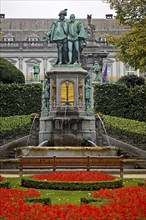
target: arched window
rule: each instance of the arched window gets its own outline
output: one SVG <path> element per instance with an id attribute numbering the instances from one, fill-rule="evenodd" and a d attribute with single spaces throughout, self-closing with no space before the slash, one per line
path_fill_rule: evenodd
<path id="1" fill-rule="evenodd" d="M 74 103 L 74 86 L 72 82 L 67 80 L 67 81 L 62 82 L 61 85 L 61 105 L 73 105 Z"/>

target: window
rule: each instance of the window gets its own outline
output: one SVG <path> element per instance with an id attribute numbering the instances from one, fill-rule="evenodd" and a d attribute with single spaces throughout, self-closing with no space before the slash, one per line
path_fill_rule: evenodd
<path id="1" fill-rule="evenodd" d="M 11 43 L 9 42 L 11 42 L 15 40 L 14 36 L 8 33 L 9 34 L 7 34 L 3 37 L 3 41 Z"/>
<path id="2" fill-rule="evenodd" d="M 136 74 L 136 72 L 133 67 L 130 66 L 126 64 L 125 69 L 125 75 L 129 75 Z"/>
<path id="3" fill-rule="evenodd" d="M 37 44 L 38 40 L 39 42 L 39 37 L 37 35 L 33 34 L 29 36 L 27 40 L 32 44 L 30 45 L 34 45 Z"/>
<path id="4" fill-rule="evenodd" d="M 68 81 L 63 81 L 65 82 L 61 83 L 61 105 L 73 105 L 74 101 L 74 86 L 72 82 Z"/>
<path id="5" fill-rule="evenodd" d="M 106 37 L 102 36 L 103 37 L 99 37 L 98 41 L 97 39 L 97 43 L 98 43 L 103 46 L 106 46 L 107 45 L 107 41 Z"/>

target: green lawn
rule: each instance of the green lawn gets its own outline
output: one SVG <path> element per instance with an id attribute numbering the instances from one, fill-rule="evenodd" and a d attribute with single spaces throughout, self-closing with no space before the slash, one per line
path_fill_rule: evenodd
<path id="1" fill-rule="evenodd" d="M 76 204 L 80 204 L 80 199 L 85 197 L 89 197 L 92 192 L 93 191 L 72 191 L 56 190 L 36 189 L 41 192 L 42 197 L 46 198 L 49 197 L 51 198 L 52 204 L 57 204 L 61 203 L 63 204 L 67 203 Z M 10 182 L 11 186 L 12 187 L 16 188 L 27 189 L 25 188 L 20 186 L 20 178 L 5 178 L 6 181 Z M 137 185 L 140 182 L 144 182 L 144 179 L 124 179 L 123 184 L 124 182 L 124 186 L 132 185 L 131 186 Z M 100 202 L 100 200 L 95 204 L 99 205 L 106 201 L 101 200 Z"/>

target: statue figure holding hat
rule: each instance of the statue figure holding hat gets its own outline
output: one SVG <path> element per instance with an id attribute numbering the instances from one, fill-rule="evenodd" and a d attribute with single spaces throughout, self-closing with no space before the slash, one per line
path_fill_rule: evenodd
<path id="1" fill-rule="evenodd" d="M 66 64 L 68 61 L 68 54 L 67 41 L 68 27 L 66 19 L 65 21 L 65 16 L 67 16 L 67 9 L 63 9 L 65 10 L 60 11 L 59 15 L 59 19 L 56 21 L 54 21 L 51 27 L 45 35 L 44 38 L 47 42 L 54 43 L 54 41 L 57 45 L 58 54 L 58 58 L 56 64 Z"/>

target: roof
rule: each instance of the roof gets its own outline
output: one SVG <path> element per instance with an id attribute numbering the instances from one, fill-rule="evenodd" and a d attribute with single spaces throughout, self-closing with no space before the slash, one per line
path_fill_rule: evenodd
<path id="1" fill-rule="evenodd" d="M 16 41 L 26 41 L 28 38 L 28 36 L 33 35 L 31 34 L 38 36 L 40 40 L 43 40 L 44 33 L 48 30 L 51 25 L 53 21 L 58 20 L 56 19 L 18 19 L 5 18 L 1 19 L 2 32 L 2 36 L 5 36 L 6 34 L 10 34 L 14 36 Z M 96 37 L 100 37 L 102 33 L 103 34 L 105 33 L 116 34 L 120 34 L 126 30 L 124 26 L 118 24 L 116 20 L 114 19 L 92 19 L 91 24 L 96 26 L 95 27 L 96 31 L 95 32 Z M 84 23 L 85 28 L 87 28 L 89 27 L 87 19 L 77 19 Z"/>

